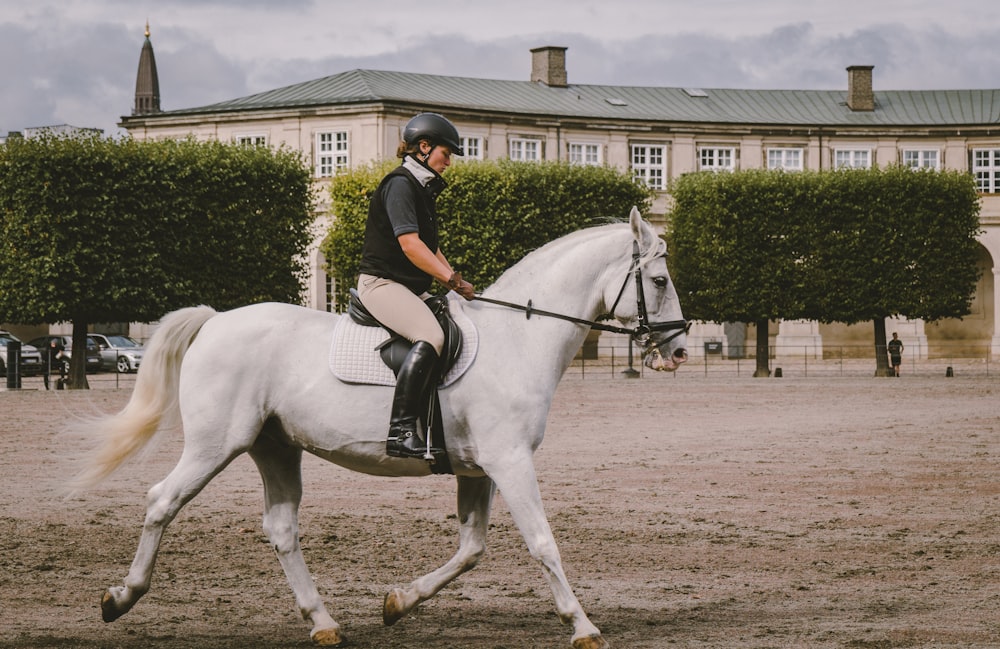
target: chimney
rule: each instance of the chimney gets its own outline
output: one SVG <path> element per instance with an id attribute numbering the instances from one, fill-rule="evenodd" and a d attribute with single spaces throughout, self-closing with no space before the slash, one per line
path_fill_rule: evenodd
<path id="1" fill-rule="evenodd" d="M 548 46 L 530 49 L 532 56 L 532 64 L 531 81 L 543 83 L 551 87 L 568 87 L 565 57 L 566 47 Z"/>
<path id="2" fill-rule="evenodd" d="M 851 66 L 847 67 L 848 75 L 848 92 L 847 105 L 851 111 L 873 111 L 875 107 L 875 100 L 873 90 L 872 71 L 874 66 Z"/>

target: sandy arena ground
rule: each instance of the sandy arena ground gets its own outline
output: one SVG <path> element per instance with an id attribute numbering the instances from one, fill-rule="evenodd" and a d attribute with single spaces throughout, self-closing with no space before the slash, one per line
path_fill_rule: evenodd
<path id="1" fill-rule="evenodd" d="M 1000 378 L 711 379 L 682 374 L 636 380 L 566 377 L 557 393 L 546 439 L 536 457 L 543 495 L 569 578 L 593 622 L 616 649 L 676 647 L 819 648 L 1000 647 Z M 125 404 L 128 390 L 51 391 L 0 392 L 0 647 L 185 648 L 309 647 L 309 626 L 297 616 L 289 587 L 260 529 L 261 487 L 251 460 L 241 457 L 187 507 L 167 531 L 151 590 L 128 615 L 109 625 L 100 620 L 99 601 L 106 587 L 120 583 L 131 562 L 144 514 L 144 491 L 166 474 L 179 457 L 179 438 L 164 439 L 154 454 L 125 468 L 83 498 L 63 499 L 59 490 L 82 443 L 59 433 L 73 413 L 112 412 Z M 323 597 L 354 648 L 568 648 L 571 630 L 559 624 L 550 592 L 511 521 L 501 494 L 495 506 L 488 553 L 479 565 L 390 629 L 380 623 L 383 594 L 446 561 L 457 545 L 453 478 L 387 479 L 361 476 L 308 457 L 301 522 L 304 552 Z"/>

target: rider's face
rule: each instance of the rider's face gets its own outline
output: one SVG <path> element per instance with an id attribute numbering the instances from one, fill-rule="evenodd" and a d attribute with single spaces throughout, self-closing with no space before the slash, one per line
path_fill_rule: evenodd
<path id="1" fill-rule="evenodd" d="M 428 142 L 420 142 L 421 152 L 428 156 L 425 161 L 428 166 L 439 174 L 443 173 L 451 163 L 451 149 L 446 145 L 431 146 Z"/>

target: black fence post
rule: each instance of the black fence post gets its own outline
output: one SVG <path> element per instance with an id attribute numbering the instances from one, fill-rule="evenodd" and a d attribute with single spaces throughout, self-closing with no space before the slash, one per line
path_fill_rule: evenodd
<path id="1" fill-rule="evenodd" d="M 627 378 L 640 378 L 640 372 L 635 369 L 633 363 L 634 354 L 633 349 L 633 340 L 630 336 L 628 344 L 628 367 L 620 373 Z"/>
<path id="2" fill-rule="evenodd" d="M 21 362 L 21 344 L 19 341 L 11 340 L 7 342 L 7 364 L 6 368 L 7 374 L 7 380 L 6 384 L 8 389 L 19 389 L 22 387 L 21 380 L 20 366 Z"/>

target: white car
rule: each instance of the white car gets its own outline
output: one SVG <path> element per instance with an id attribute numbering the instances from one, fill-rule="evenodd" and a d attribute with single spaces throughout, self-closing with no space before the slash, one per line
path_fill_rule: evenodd
<path id="1" fill-rule="evenodd" d="M 22 375 L 32 375 L 41 374 L 43 367 L 41 354 L 38 349 L 31 345 L 22 342 L 20 364 Z M 7 343 L 13 341 L 21 342 L 17 337 L 6 331 L 0 331 L 0 381 L 3 381 L 6 374 L 6 370 L 8 357 L 7 352 Z"/>
<path id="2" fill-rule="evenodd" d="M 138 371 L 144 352 L 142 344 L 127 336 L 121 335 L 87 334 L 96 343 L 100 350 L 102 369 L 115 370 L 120 373 L 125 373 Z"/>

